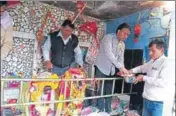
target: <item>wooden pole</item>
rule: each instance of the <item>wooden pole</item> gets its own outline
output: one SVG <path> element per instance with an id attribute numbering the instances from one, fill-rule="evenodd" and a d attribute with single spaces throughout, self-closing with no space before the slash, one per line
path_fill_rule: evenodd
<path id="1" fill-rule="evenodd" d="M 81 10 L 76 16 L 72 22 L 73 25 L 76 20 L 80 15 L 87 5 L 87 4 L 86 2 L 84 6 Z"/>

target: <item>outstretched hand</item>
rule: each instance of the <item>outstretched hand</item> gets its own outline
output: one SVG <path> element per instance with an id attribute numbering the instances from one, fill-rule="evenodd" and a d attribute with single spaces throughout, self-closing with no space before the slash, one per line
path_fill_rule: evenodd
<path id="1" fill-rule="evenodd" d="M 125 68 L 120 68 L 119 70 L 121 71 L 119 72 L 121 76 L 122 75 L 127 75 L 129 73 L 127 69 Z"/>
<path id="2" fill-rule="evenodd" d="M 126 68 L 122 68 L 121 67 L 120 72 L 117 73 L 117 75 L 124 76 L 128 76 L 134 73 L 130 70 L 124 69 Z"/>

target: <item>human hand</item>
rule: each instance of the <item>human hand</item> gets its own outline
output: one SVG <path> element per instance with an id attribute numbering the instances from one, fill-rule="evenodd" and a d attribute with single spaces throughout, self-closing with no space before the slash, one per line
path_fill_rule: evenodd
<path id="1" fill-rule="evenodd" d="M 83 66 L 77 63 L 76 62 L 75 68 L 78 68 L 83 69 Z"/>
<path id="2" fill-rule="evenodd" d="M 119 70 L 121 71 L 117 73 L 118 75 L 123 76 L 130 74 L 129 73 L 129 71 L 125 68 L 120 68 Z"/>
<path id="3" fill-rule="evenodd" d="M 133 74 L 133 71 L 132 70 L 128 70 L 128 74 Z"/>
<path id="4" fill-rule="evenodd" d="M 83 66 L 79 65 L 78 64 L 78 68 L 84 69 L 83 68 Z"/>
<path id="5" fill-rule="evenodd" d="M 138 75 L 134 81 L 132 82 L 135 84 L 139 83 L 137 82 L 142 82 L 143 80 L 143 76 L 145 75 Z"/>
<path id="6" fill-rule="evenodd" d="M 44 64 L 45 67 L 49 70 L 53 68 L 53 63 L 52 65 L 51 61 L 45 61 Z"/>

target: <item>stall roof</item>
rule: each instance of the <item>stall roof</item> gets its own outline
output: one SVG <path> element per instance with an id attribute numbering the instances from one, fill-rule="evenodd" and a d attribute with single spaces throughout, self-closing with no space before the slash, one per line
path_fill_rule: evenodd
<path id="1" fill-rule="evenodd" d="M 87 2 L 87 6 L 84 11 L 84 14 L 89 16 L 103 20 L 106 20 L 113 19 L 121 17 L 138 12 L 144 10 L 151 8 L 158 7 L 164 4 L 164 1 L 85 1 Z M 41 1 L 48 4 L 53 5 L 60 8 L 71 11 L 76 11 L 76 0 L 71 0 L 73 1 Z"/>

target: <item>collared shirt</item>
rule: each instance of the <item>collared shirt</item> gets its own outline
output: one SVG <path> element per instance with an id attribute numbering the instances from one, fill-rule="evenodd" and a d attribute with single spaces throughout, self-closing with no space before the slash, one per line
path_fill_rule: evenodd
<path id="1" fill-rule="evenodd" d="M 1 34 L 0 32 L 1 38 L 1 48 L 0 46 L 1 50 L 1 60 L 4 60 L 7 55 L 8 55 L 10 50 L 12 49 L 13 43 L 13 20 L 12 18 L 6 10 L 5 12 L 2 12 L 4 13 L 0 16 L 1 20 L 0 24 L 1 28 Z"/>
<path id="2" fill-rule="evenodd" d="M 102 73 L 106 75 L 114 75 L 115 73 L 115 67 L 118 68 L 123 68 L 124 66 L 124 53 L 125 45 L 123 41 L 119 41 L 117 38 L 116 34 L 109 34 L 105 35 L 101 42 L 100 48 L 98 53 L 97 56 L 95 63 L 95 64 Z"/>
<path id="3" fill-rule="evenodd" d="M 0 20 L 1 20 L 0 24 L 4 29 L 8 29 L 6 28 L 13 26 L 13 19 L 9 14 L 7 11 L 4 11 L 0 17 L 1 19 Z"/>
<path id="4" fill-rule="evenodd" d="M 147 75 L 143 77 L 144 83 L 145 81 L 143 96 L 145 98 L 152 101 L 164 101 L 167 97 L 168 94 L 169 96 L 169 92 L 173 92 L 173 90 L 175 87 L 175 70 L 174 66 L 175 66 L 171 59 L 169 59 L 163 55 L 162 56 L 155 60 L 156 61 L 152 60 L 145 64 L 132 69 L 133 73 L 146 73 Z"/>
<path id="5" fill-rule="evenodd" d="M 48 37 L 43 46 L 42 47 L 43 52 L 41 53 L 43 53 L 44 61 L 49 61 L 50 59 L 50 54 L 49 56 L 50 52 L 51 46 L 50 36 L 48 34 Z M 76 62 L 81 66 L 83 66 L 83 58 L 81 49 L 78 43 L 78 46 L 74 49 Z M 71 36 L 67 37 L 69 38 L 63 39 L 62 33 L 60 31 L 57 36 L 60 36 L 62 39 L 65 45 L 68 43 L 69 39 L 71 39 Z"/>

